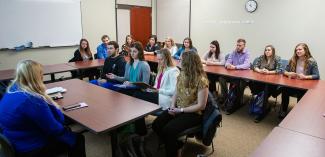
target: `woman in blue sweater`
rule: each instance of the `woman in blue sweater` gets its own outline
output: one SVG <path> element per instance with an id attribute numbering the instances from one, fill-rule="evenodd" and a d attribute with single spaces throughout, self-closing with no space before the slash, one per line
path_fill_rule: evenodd
<path id="1" fill-rule="evenodd" d="M 47 157 L 54 156 L 65 151 L 69 151 L 69 156 L 76 157 L 85 157 L 85 149 L 84 138 L 82 135 L 76 134 L 68 130 L 64 126 L 64 117 L 58 106 L 45 92 L 46 88 L 43 82 L 43 72 L 42 65 L 32 60 L 25 60 L 18 63 L 16 73 L 16 77 L 8 88 L 6 93 L 0 103 L 0 125 L 3 135 L 8 138 L 8 139 L 16 151 L 17 156 L 30 157 Z"/>
<path id="2" fill-rule="evenodd" d="M 116 75 L 111 73 L 107 75 L 106 75 L 109 79 L 116 80 L 122 82 L 125 86 L 131 85 L 132 82 L 143 82 L 149 84 L 150 72 L 150 67 L 148 63 L 144 60 L 144 52 L 142 44 L 139 42 L 135 42 L 135 43 L 131 45 L 130 51 L 131 53 L 131 57 L 129 63 L 126 64 L 125 69 L 125 73 L 123 77 L 116 76 Z"/>
<path id="3" fill-rule="evenodd" d="M 180 60 L 181 55 L 185 52 L 190 51 L 197 52 L 197 49 L 193 46 L 191 38 L 187 37 L 183 40 L 183 44 L 181 48 L 179 49 L 178 50 L 173 56 L 173 58 L 178 59 L 176 60 Z"/>

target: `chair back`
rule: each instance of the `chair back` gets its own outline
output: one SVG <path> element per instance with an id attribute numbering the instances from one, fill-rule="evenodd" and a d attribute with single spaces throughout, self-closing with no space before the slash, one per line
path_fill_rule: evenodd
<path id="1" fill-rule="evenodd" d="M 227 61 L 230 55 L 230 53 L 229 53 L 225 55 L 225 61 Z"/>
<path id="2" fill-rule="evenodd" d="M 254 70 L 254 66 L 256 63 L 259 57 L 257 57 L 252 61 L 254 62 L 250 63 L 250 69 Z"/>
<path id="3" fill-rule="evenodd" d="M 202 134 L 202 143 L 207 146 L 211 145 L 211 144 L 213 141 L 213 139 L 217 130 L 217 126 L 218 127 L 222 126 L 220 124 L 222 120 L 222 115 L 221 113 L 218 105 L 214 98 L 212 93 L 210 92 L 209 92 L 207 104 L 203 114 Z"/>
<path id="4" fill-rule="evenodd" d="M 98 59 L 98 56 L 96 52 L 94 55 L 94 59 Z"/>
<path id="5" fill-rule="evenodd" d="M 0 134 L 0 157 L 14 157 L 15 155 L 15 151 L 11 144 L 8 140 L 4 135 Z"/>
<path id="6" fill-rule="evenodd" d="M 285 59 L 281 59 L 280 61 L 281 65 L 281 73 L 285 73 L 284 72 L 289 63 L 289 61 Z"/>

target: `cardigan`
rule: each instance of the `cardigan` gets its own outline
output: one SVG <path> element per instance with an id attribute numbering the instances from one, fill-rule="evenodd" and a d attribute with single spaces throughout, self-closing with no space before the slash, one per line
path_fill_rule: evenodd
<path id="1" fill-rule="evenodd" d="M 143 82 L 149 84 L 150 74 L 150 68 L 149 64 L 145 61 L 139 61 L 137 65 L 138 73 L 137 79 L 136 77 L 137 82 Z M 131 64 L 130 66 L 130 63 L 127 63 L 125 66 L 125 72 L 123 77 L 121 77 L 117 76 L 116 79 L 117 80 L 122 82 L 131 80 L 130 79 L 130 69 L 133 68 Z"/>
<path id="2" fill-rule="evenodd" d="M 62 142 L 67 144 L 71 147 L 75 145 L 76 138 L 75 134 L 65 129 L 63 125 L 64 121 L 64 117 L 61 111 L 53 105 L 48 103 L 45 99 L 39 96 L 23 91 L 15 83 L 11 88 L 4 96 L 0 103 L 0 125 L 3 135 L 8 138 L 8 139 L 14 148 L 17 152 L 27 152 L 35 150 L 44 147 L 48 143 L 50 138 L 55 139 Z"/>
<path id="3" fill-rule="evenodd" d="M 165 110 L 170 107 L 171 103 L 172 96 L 175 94 L 177 79 L 178 76 L 180 72 L 178 68 L 176 67 L 169 67 L 164 72 L 163 76 L 161 80 L 159 91 L 159 100 L 158 104 L 162 107 L 163 110 Z M 158 82 L 158 77 L 156 77 L 155 83 L 154 87 L 157 88 Z"/>
<path id="4" fill-rule="evenodd" d="M 312 79 L 320 79 L 320 76 L 318 66 L 316 60 L 313 58 L 309 58 L 307 63 L 308 63 L 307 67 L 305 71 L 304 75 L 311 75 L 312 77 Z M 287 65 L 285 70 L 288 72 L 293 72 L 290 69 L 290 63 Z"/>
<path id="5" fill-rule="evenodd" d="M 179 60 L 181 56 L 185 51 L 185 49 L 186 48 L 182 47 L 179 49 L 178 50 L 173 56 L 175 59 Z M 193 51 L 197 53 L 197 49 L 194 47 L 193 47 L 189 50 L 192 51 Z"/>
<path id="6" fill-rule="evenodd" d="M 74 53 L 74 57 L 68 61 L 70 62 L 83 61 L 83 58 L 82 57 L 79 49 L 77 49 Z M 89 60 L 93 60 L 93 58 L 94 57 L 90 56 Z"/>
<path id="7" fill-rule="evenodd" d="M 266 62 L 264 58 L 266 57 L 263 55 L 259 56 L 261 57 L 256 58 L 256 61 L 253 62 L 253 69 L 257 68 L 261 69 L 265 69 L 264 68 L 270 71 L 276 70 L 275 71 L 276 73 L 280 73 L 281 71 L 281 66 L 282 68 L 281 62 L 281 58 L 278 56 L 274 56 L 274 60 L 268 64 Z"/>

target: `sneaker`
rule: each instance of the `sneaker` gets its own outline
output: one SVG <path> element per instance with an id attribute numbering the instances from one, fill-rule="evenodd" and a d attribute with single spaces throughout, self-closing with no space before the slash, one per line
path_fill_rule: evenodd
<path id="1" fill-rule="evenodd" d="M 254 118 L 254 122 L 257 123 L 258 123 L 262 120 L 262 116 L 258 115 L 257 114 Z"/>

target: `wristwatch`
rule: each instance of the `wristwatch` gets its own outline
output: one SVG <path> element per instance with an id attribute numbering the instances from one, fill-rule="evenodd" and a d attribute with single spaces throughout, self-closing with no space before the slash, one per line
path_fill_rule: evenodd
<path id="1" fill-rule="evenodd" d="M 180 108 L 181 113 L 184 113 L 184 108 Z"/>

